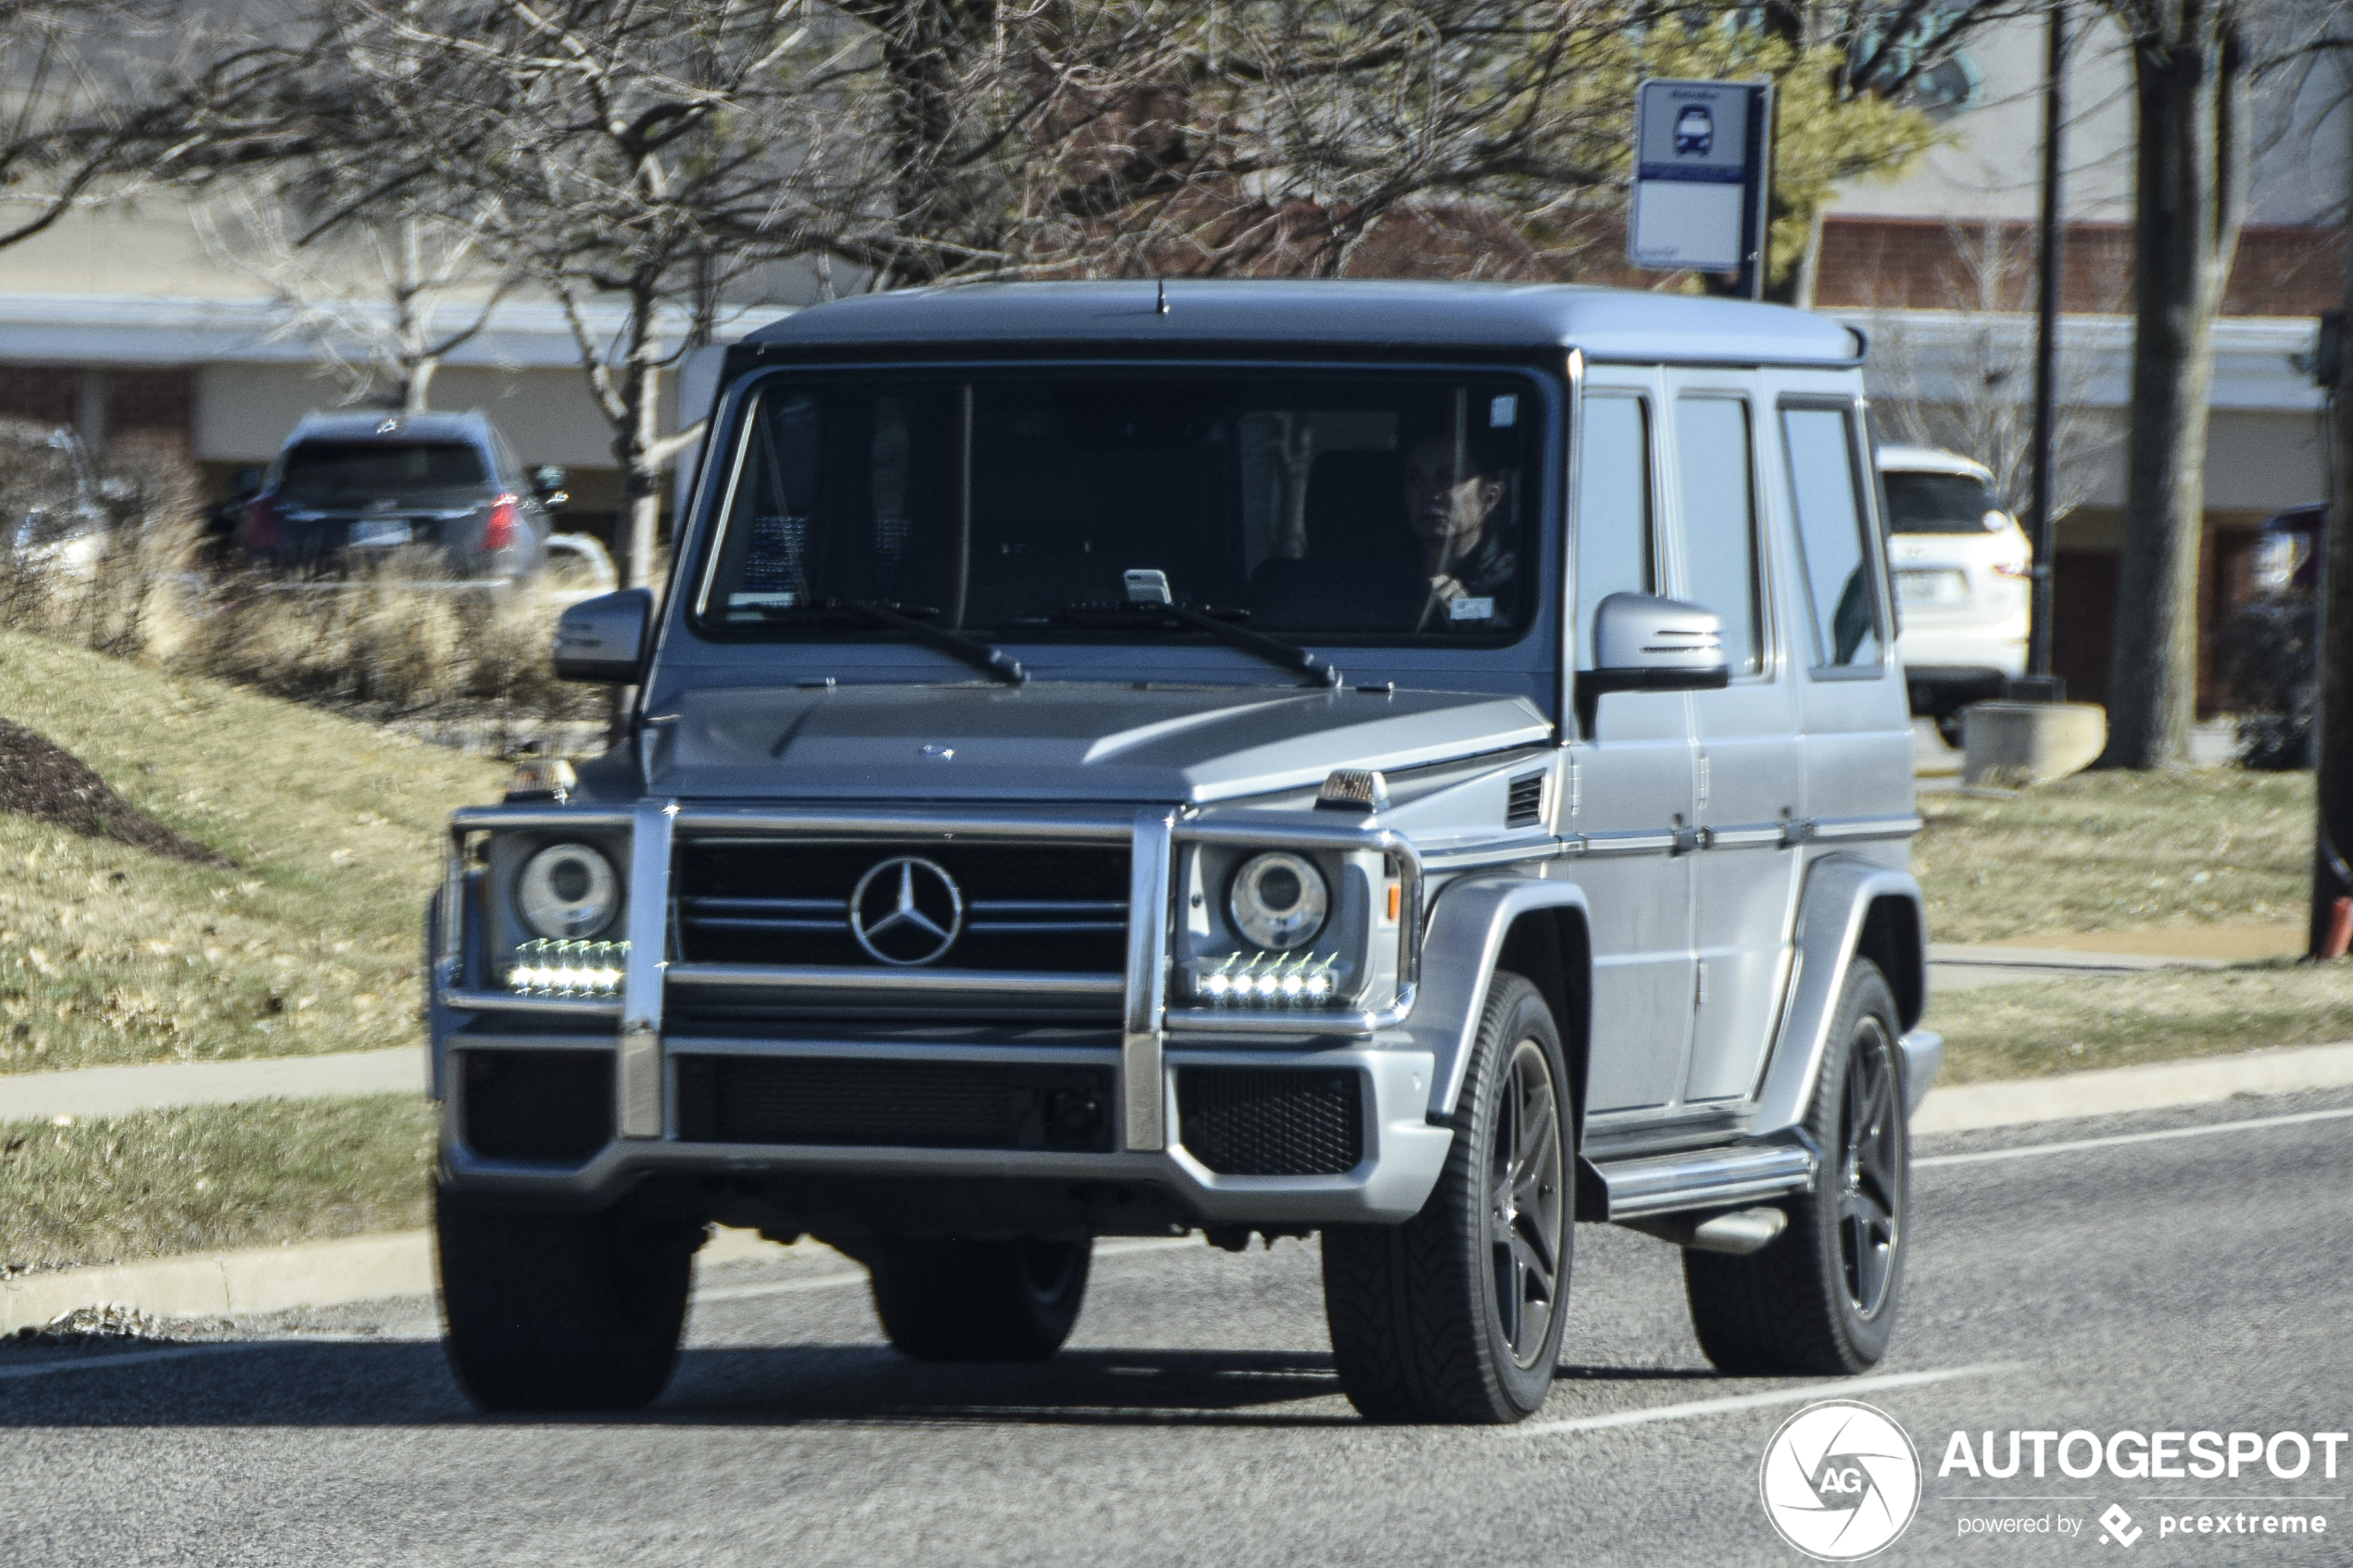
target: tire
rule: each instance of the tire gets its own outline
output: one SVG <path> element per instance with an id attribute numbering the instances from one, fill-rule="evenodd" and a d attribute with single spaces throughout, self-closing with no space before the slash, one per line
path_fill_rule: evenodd
<path id="1" fill-rule="evenodd" d="M 1900 1298 L 1906 1248 L 1910 1154 L 1897 1058 L 1899 1028 L 1892 992 L 1877 965 L 1858 957 L 1853 962 L 1834 1017 L 1831 1042 L 1806 1126 L 1824 1155 L 1815 1191 L 1787 1199 L 1788 1228 L 1758 1252 L 1743 1257 L 1687 1250 L 1684 1259 L 1687 1293 L 1696 1335 L 1710 1361 L 1727 1373 L 1844 1376 L 1877 1364 L 1887 1348 Z"/>
<path id="2" fill-rule="evenodd" d="M 1054 1356 L 1071 1334 L 1085 1300 L 1093 1241 L 1064 1242 L 1027 1238 L 983 1241 L 952 1239 L 919 1241 L 900 1239 L 888 1242 L 868 1265 L 876 1314 L 894 1347 L 912 1359 L 928 1361 L 1038 1361 Z"/>
<path id="3" fill-rule="evenodd" d="M 691 1259 L 703 1236 L 699 1228 L 656 1226 L 617 1212 L 573 1214 L 505 1210 L 466 1202 L 444 1191 L 437 1197 L 436 1225 L 447 1357 L 461 1386 L 478 1406 L 489 1411 L 624 1411 L 643 1408 L 661 1393 L 674 1368 L 688 1298 Z"/>
<path id="4" fill-rule="evenodd" d="M 1454 1120 L 1456 1133 L 1443 1173 L 1420 1213 L 1400 1225 L 1327 1226 L 1322 1238 L 1325 1302 L 1337 1368 L 1350 1401 L 1373 1421 L 1496 1424 L 1516 1422 L 1541 1407 L 1553 1381 L 1566 1320 L 1574 1239 L 1569 1083 L 1556 1025 L 1539 991 L 1522 976 L 1499 971 L 1490 987 Z"/>

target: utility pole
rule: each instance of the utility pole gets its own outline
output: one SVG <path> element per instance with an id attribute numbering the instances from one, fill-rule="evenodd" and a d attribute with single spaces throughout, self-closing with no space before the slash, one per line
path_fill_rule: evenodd
<path id="1" fill-rule="evenodd" d="M 2032 570 L 2030 621 L 2026 677 L 2009 683 L 2006 696 L 2012 700 L 2049 703 L 2065 702 L 2064 682 L 2053 674 L 2051 662 L 2055 540 L 2057 350 L 2063 298 L 2064 233 L 2062 186 L 2066 100 L 2067 9 L 2063 0 L 2054 0 L 2048 10 L 2047 66 L 2044 97 L 2044 127 L 2032 449 Z"/>
<path id="2" fill-rule="evenodd" d="M 2345 851 L 2353 842 L 2353 357 L 2343 345 L 2345 324 L 2353 317 L 2340 310 L 2333 330 L 2323 329 L 2316 370 L 2327 393 L 2331 479 L 2328 508 L 2322 533 L 2318 635 L 2320 671 L 2315 725 L 2316 825 L 2309 952 L 2313 960 L 2344 958 L 2353 931 L 2353 872 Z M 2353 308 L 2353 205 L 2347 205 L 2343 305 Z M 2340 111 L 2349 133 L 2353 133 L 2353 112 Z M 2348 163 L 2348 199 L 2353 201 L 2353 163 Z"/>

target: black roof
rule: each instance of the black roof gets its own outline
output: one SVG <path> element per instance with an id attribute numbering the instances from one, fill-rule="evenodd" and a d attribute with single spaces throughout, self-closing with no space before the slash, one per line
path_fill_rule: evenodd
<path id="1" fill-rule="evenodd" d="M 1861 357 L 1861 335 L 1832 319 L 1793 308 L 1726 299 L 1577 285 L 1382 281 L 1144 281 L 967 284 L 868 295 L 806 308 L 747 336 L 747 345 L 821 349 L 1045 345 L 1226 348 L 1248 343 L 1306 346 L 1499 351 L 1579 348 L 1597 360 L 1854 365 Z"/>

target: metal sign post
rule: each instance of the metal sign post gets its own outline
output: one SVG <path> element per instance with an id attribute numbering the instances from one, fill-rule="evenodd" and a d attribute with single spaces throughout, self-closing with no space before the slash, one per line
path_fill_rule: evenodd
<path id="1" fill-rule="evenodd" d="M 1761 300 L 1766 276 L 1767 214 L 1771 164 L 1771 83 L 1654 80 L 1642 82 L 1638 91 L 1628 257 L 1639 269 L 1741 274 L 1740 294 Z"/>

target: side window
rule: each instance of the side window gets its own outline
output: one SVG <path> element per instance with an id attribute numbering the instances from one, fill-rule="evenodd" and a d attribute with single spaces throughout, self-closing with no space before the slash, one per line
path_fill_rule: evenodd
<path id="1" fill-rule="evenodd" d="M 1735 673 L 1754 673 L 1762 667 L 1763 636 L 1760 614 L 1749 411 L 1746 402 L 1724 397 L 1685 396 L 1677 403 L 1677 442 L 1683 544 L 1691 599 L 1720 616 L 1727 659 Z"/>
<path id="2" fill-rule="evenodd" d="M 1883 649 L 1863 530 L 1866 514 L 1857 485 L 1851 408 L 1795 406 L 1780 411 L 1794 508 L 1821 665 L 1844 667 L 1873 666 L 1882 661 Z"/>
<path id="3" fill-rule="evenodd" d="M 1594 668 L 1593 610 L 1603 598 L 1618 592 L 1655 593 L 1656 589 L 1647 406 L 1641 397 L 1590 391 L 1583 399 L 1577 506 L 1578 523 L 1576 633 L 1578 668 Z"/>

